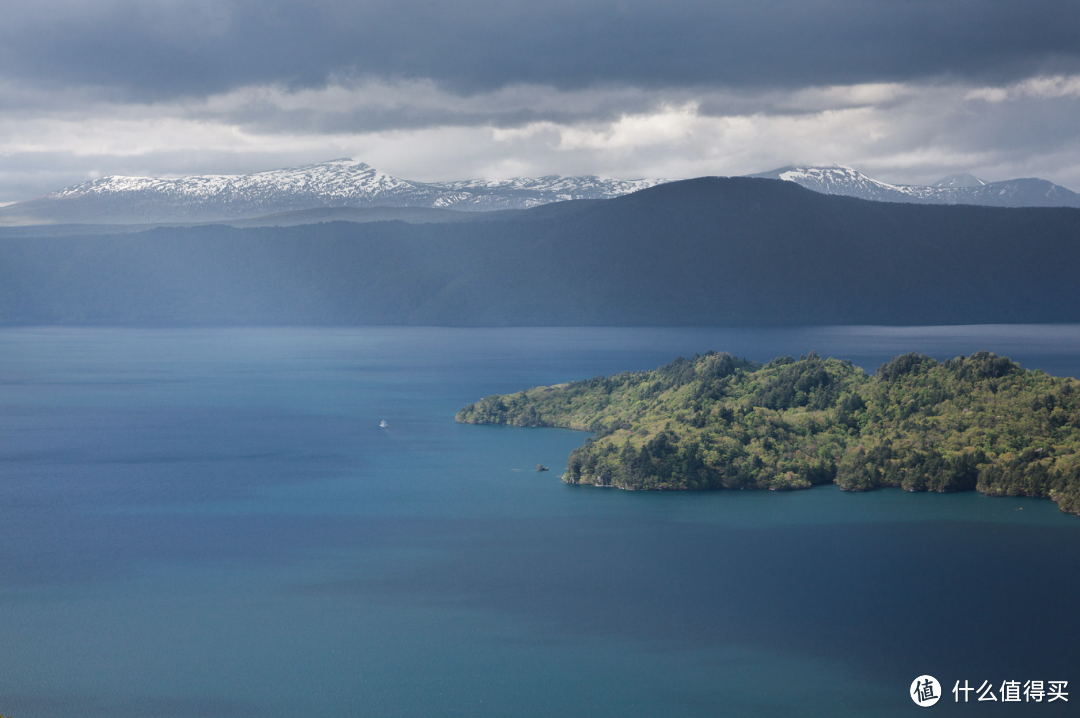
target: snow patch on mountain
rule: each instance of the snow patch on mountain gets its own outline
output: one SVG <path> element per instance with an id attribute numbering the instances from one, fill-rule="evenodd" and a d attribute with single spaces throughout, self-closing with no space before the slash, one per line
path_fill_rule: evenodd
<path id="1" fill-rule="evenodd" d="M 848 166 L 837 165 L 826 167 L 801 167 L 785 168 L 777 171 L 779 179 L 791 181 L 820 193 L 860 197 L 865 199 L 882 200 L 889 200 L 898 196 L 913 197 L 923 197 L 925 188 L 896 185 L 873 179 Z"/>
<path id="2" fill-rule="evenodd" d="M 552 202 L 579 199 L 604 199 L 629 193 L 670 180 L 624 180 L 594 176 L 576 177 L 550 176 L 531 178 L 425 183 L 397 178 L 356 159 L 344 158 L 321 163 L 243 175 L 200 175 L 176 178 L 159 178 L 112 176 L 94 179 L 15 206 L 25 214 L 48 216 L 51 221 L 128 223 L 197 222 L 227 220 L 324 207 L 370 207 L 374 206 L 448 208 L 473 211 L 527 208 Z"/>
<path id="3" fill-rule="evenodd" d="M 790 166 L 749 176 L 791 181 L 813 191 L 825 194 L 847 196 L 876 201 L 933 204 L 966 204 L 1009 207 L 1036 206 L 1055 206 L 1080 207 L 1080 194 L 1045 180 L 1030 178 L 987 183 L 969 174 L 950 175 L 931 186 L 891 184 L 874 179 L 850 167 L 839 165 L 826 166 Z"/>
<path id="4" fill-rule="evenodd" d="M 413 191 L 424 187 L 418 183 L 408 182 L 379 171 L 362 162 L 350 159 L 337 160 L 299 167 L 268 171 L 247 175 L 199 175 L 173 179 L 112 176 L 97 179 L 52 193 L 46 197 L 59 199 L 96 194 L 155 193 L 174 198 L 204 199 L 229 197 L 237 199 L 274 195 L 303 195 L 324 197 L 330 201 L 377 197 L 404 191 Z"/>
<path id="5" fill-rule="evenodd" d="M 985 186 L 986 182 L 968 173 L 961 173 L 947 176 L 929 186 L 936 188 L 973 187 Z"/>

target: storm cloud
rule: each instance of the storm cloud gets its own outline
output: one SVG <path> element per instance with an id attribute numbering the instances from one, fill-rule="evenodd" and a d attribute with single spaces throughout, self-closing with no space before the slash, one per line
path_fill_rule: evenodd
<path id="1" fill-rule="evenodd" d="M 541 3 L 499 0 L 430 1 L 264 0 L 49 0 L 7 10 L 0 36 L 0 62 L 9 78 L 76 86 L 87 84 L 121 92 L 134 99 L 217 94 L 240 86 L 279 83 L 292 88 L 320 86 L 334 74 L 432 80 L 459 93 L 479 92 L 516 84 L 545 85 L 566 89 L 602 84 L 622 84 L 652 88 L 701 85 L 790 87 L 905 81 L 948 75 L 996 84 L 1038 74 L 1080 71 L 1080 15 L 1072 4 L 1058 0 L 1033 0 L 1024 3 L 976 0 L 764 0 L 760 2 L 701 0 L 549 0 Z"/>
<path id="2" fill-rule="evenodd" d="M 1079 187 L 1080 12 L 1061 0 L 1020 3 L 965 0 L 765 0 L 761 2 L 564 0 L 549 2 L 390 2 L 206 0 L 50 0 L 6 8 L 0 35 L 0 202 L 24 199 L 100 174 L 239 173 L 352 155 L 401 176 L 422 180 L 551 173 L 673 177 L 754 172 L 793 162 L 841 162 L 896 182 L 932 181 L 951 171 L 972 171 L 991 180 L 1031 174 Z"/>

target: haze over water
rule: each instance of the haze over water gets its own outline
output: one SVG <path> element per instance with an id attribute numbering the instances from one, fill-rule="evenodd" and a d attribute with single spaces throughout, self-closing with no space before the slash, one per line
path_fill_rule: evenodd
<path id="1" fill-rule="evenodd" d="M 678 356 L 720 350 L 762 361 L 812 351 L 850 359 L 870 371 L 897 354 L 918 350 L 941 359 L 986 349 L 1055 375 L 1080 376 L 1080 326 L 996 326 L 927 328 L 705 329 L 488 329 L 0 330 L 0 715 L 37 716 L 900 716 L 918 710 L 906 694 L 916 675 L 934 674 L 947 694 L 934 711 L 970 715 L 1067 715 L 1076 702 L 1032 705 L 953 704 L 953 681 L 1066 680 L 1080 691 L 1074 608 L 1080 604 L 1080 518 L 1061 514 L 1049 500 L 988 498 L 975 494 L 843 493 L 830 486 L 799 492 L 636 493 L 561 484 L 566 455 L 587 437 L 576 431 L 457 425 L 453 413 L 484 395 L 662 365 Z"/>

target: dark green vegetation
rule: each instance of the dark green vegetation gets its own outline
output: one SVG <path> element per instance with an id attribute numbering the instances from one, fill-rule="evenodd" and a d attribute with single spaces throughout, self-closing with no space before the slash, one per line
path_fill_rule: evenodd
<path id="1" fill-rule="evenodd" d="M 596 433 L 570 455 L 564 481 L 634 489 L 797 489 L 832 482 L 849 491 L 895 486 L 914 491 L 978 491 L 991 495 L 1050 497 L 1065 511 L 1080 514 L 1080 381 L 1028 371 L 1008 359 L 984 352 L 943 362 L 911 353 L 882 366 L 874 378 L 848 362 L 816 356 L 778 358 L 765 366 L 713 352 L 690 360 L 681 358 L 654 371 L 633 372 L 486 398 L 458 412 L 458 422 L 572 428 Z"/>
<path id="2" fill-rule="evenodd" d="M 0 231 L 0 324 L 181 325 L 252 325 L 661 326 L 1080 322 L 1080 295 L 1073 290 L 1080 267 L 1080 209 L 891 204 L 818 194 L 784 181 L 743 178 L 704 178 L 667 184 L 615 199 L 558 203 L 521 211 L 484 213 L 453 224 L 430 212 L 414 221 L 331 222 L 281 227 L 174 227 L 127 234 L 78 234 L 78 228 L 6 228 Z"/>

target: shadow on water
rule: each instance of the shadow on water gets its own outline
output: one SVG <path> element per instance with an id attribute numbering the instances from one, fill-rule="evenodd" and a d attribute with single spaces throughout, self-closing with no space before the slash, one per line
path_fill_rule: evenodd
<path id="1" fill-rule="evenodd" d="M 756 528 L 589 518 L 546 521 L 470 522 L 429 535 L 437 555 L 419 566 L 317 586 L 311 590 L 381 595 L 389 601 L 412 600 L 475 606 L 521 614 L 568 635 L 602 634 L 647 641 L 659 649 L 715 647 L 732 643 L 840 660 L 877 681 L 935 671 L 942 675 L 1072 675 L 1080 666 L 1080 647 L 1074 639 L 1072 614 L 1080 596 L 1080 542 L 1071 528 L 951 523 L 887 523 Z M 1061 548 L 1048 557 L 1046 546 Z"/>

